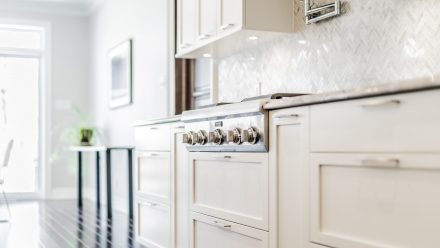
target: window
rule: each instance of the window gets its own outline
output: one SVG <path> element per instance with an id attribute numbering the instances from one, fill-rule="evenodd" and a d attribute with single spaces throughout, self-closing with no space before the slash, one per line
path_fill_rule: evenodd
<path id="1" fill-rule="evenodd" d="M 14 139 L 14 145 L 7 169 L 5 173 L 5 192 L 10 193 L 38 193 L 41 157 L 41 139 L 42 134 L 41 119 L 40 93 L 42 73 L 42 62 L 44 58 L 44 43 L 45 31 L 43 27 L 19 25 L 0 24 L 0 158 L 3 158 L 6 144 L 10 139 Z"/>

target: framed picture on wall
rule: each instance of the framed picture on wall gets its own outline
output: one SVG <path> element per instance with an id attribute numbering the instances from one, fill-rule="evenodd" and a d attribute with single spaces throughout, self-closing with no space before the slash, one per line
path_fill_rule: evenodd
<path id="1" fill-rule="evenodd" d="M 129 105 L 132 103 L 132 40 L 130 39 L 113 48 L 108 52 L 109 90 L 109 107 L 113 109 Z"/>

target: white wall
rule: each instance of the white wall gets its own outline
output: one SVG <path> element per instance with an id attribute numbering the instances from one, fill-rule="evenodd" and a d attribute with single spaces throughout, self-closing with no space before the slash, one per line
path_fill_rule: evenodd
<path id="1" fill-rule="evenodd" d="M 59 196 L 60 197 L 73 196 L 75 192 L 76 180 L 76 160 L 72 153 L 66 150 L 66 144 L 60 141 L 60 137 L 70 125 L 76 122 L 76 118 L 70 107 L 76 106 L 86 112 L 88 111 L 89 101 L 89 65 L 88 22 L 87 18 L 81 16 L 61 15 L 39 12 L 14 10 L 1 8 L 0 13 L 1 19 L 20 20 L 25 23 L 30 22 L 48 23 L 50 27 L 51 56 L 50 57 L 51 65 L 49 79 L 50 84 L 48 88 L 50 92 L 49 96 L 46 100 L 50 103 L 48 111 L 50 117 L 48 131 L 49 144 L 51 144 L 48 156 L 51 158 L 47 167 L 51 172 L 46 179 L 49 188 L 47 193 L 49 197 Z"/>
<path id="2" fill-rule="evenodd" d="M 131 125 L 136 120 L 164 117 L 168 112 L 168 77 L 169 73 L 168 62 L 168 50 L 169 46 L 168 33 L 168 1 L 160 0 L 108 0 L 102 5 L 90 16 L 91 56 L 91 72 L 92 102 L 94 117 L 98 125 L 102 128 L 105 138 L 105 144 L 116 146 L 133 146 L 133 129 Z M 113 110 L 108 107 L 108 94 L 107 65 L 106 60 L 108 51 L 115 46 L 128 39 L 133 39 L 133 105 Z M 127 178 L 126 153 L 118 152 L 112 157 L 113 163 L 113 196 L 115 208 L 126 209 L 127 199 Z"/>

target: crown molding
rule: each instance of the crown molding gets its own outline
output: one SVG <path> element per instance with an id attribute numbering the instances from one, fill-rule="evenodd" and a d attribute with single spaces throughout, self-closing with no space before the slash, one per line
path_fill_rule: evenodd
<path id="1" fill-rule="evenodd" d="M 74 0 L 0 0 L 0 11 L 15 11 L 33 13 L 55 14 L 59 15 L 80 16 L 88 16 L 98 9 L 106 0 L 80 0 L 82 1 Z"/>

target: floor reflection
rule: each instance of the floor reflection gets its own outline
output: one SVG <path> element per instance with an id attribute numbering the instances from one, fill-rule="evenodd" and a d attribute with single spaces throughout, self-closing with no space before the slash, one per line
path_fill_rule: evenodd
<path id="1" fill-rule="evenodd" d="M 105 212 L 97 211 L 95 205 L 91 202 L 85 204 L 83 209 L 79 210 L 76 206 L 75 201 L 36 201 L 32 202 L 16 202 L 11 204 L 11 219 L 10 223 L 0 223 L 0 248 L 84 248 L 89 247 L 102 248 L 106 247 L 111 248 L 139 248 L 143 247 L 134 241 L 134 232 L 133 221 L 128 219 L 127 215 L 122 213 L 113 213 L 113 220 L 108 220 L 102 216 L 107 216 Z"/>

